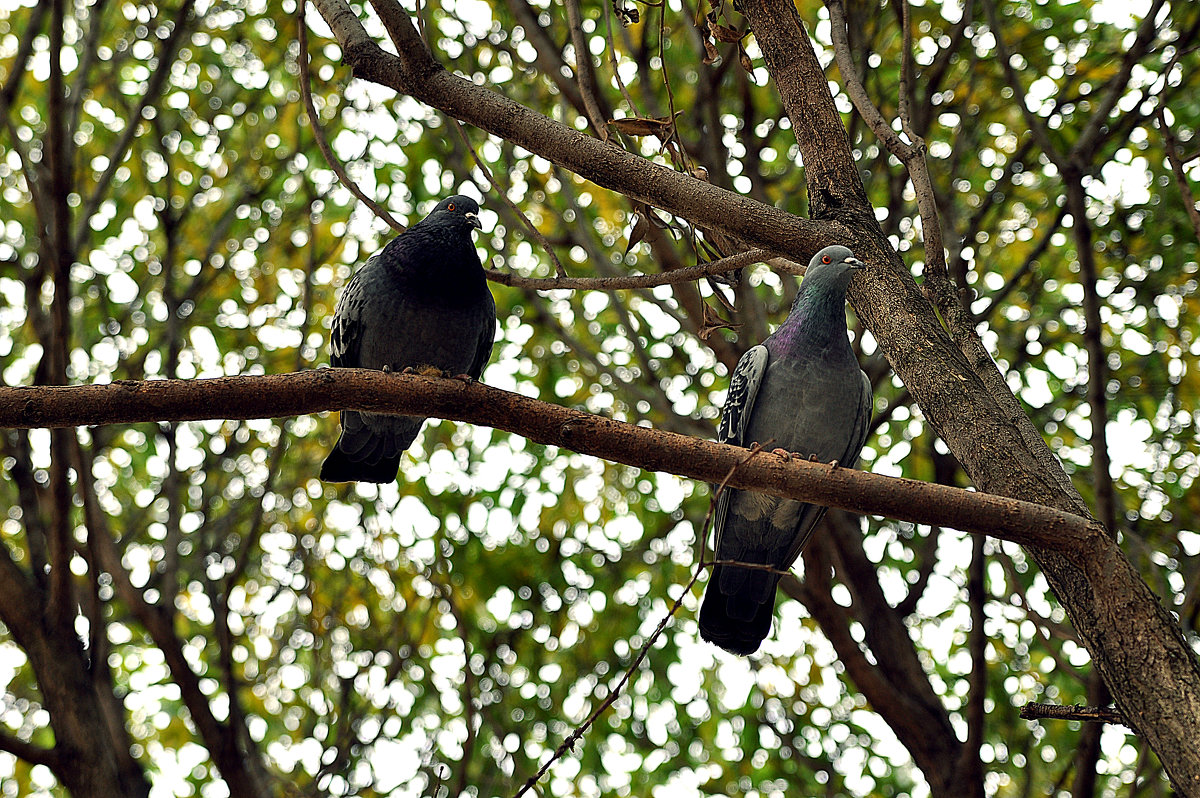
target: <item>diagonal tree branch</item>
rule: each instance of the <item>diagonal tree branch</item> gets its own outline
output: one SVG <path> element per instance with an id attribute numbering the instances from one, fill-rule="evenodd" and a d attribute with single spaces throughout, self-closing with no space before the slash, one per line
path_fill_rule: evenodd
<path id="1" fill-rule="evenodd" d="M 603 140 L 608 140 L 609 134 L 606 124 L 608 112 L 600 107 L 592 57 L 582 25 L 582 14 L 580 9 L 579 0 L 564 0 L 574 52 L 574 71 L 588 118 L 597 134 Z"/>
<path id="2" fill-rule="evenodd" d="M 374 0 L 374 5 L 400 55 L 387 54 L 369 36 L 345 0 L 316 0 L 315 4 L 335 34 L 356 76 L 394 89 L 537 154 L 607 188 L 735 236 L 752 246 L 766 248 L 805 262 L 823 246 L 852 238 L 849 231 L 836 223 L 807 220 L 709 184 L 626 151 L 611 141 L 605 143 L 554 121 L 488 89 L 451 74 L 433 59 L 408 15 L 392 0 Z"/>
<path id="3" fill-rule="evenodd" d="M 30 17 L 26 21 L 16 53 L 8 68 L 7 80 L 0 89 L 0 119 L 7 119 L 12 102 L 18 93 L 28 69 L 35 42 L 41 31 L 46 15 L 50 9 L 50 3 L 37 3 L 30 11 Z"/>
<path id="4" fill-rule="evenodd" d="M 1179 143 L 1166 119 L 1163 107 L 1156 108 L 1155 115 L 1159 130 L 1163 137 L 1167 157 L 1184 205 L 1198 240 L 1200 240 L 1200 211 L 1197 207 L 1196 200 L 1191 188 L 1184 168 L 1186 162 L 1179 150 Z"/>
<path id="5" fill-rule="evenodd" d="M 44 766 L 54 771 L 61 767 L 62 761 L 62 755 L 55 749 L 49 749 L 23 740 L 0 728 L 0 751 L 4 751 L 32 764 Z"/>

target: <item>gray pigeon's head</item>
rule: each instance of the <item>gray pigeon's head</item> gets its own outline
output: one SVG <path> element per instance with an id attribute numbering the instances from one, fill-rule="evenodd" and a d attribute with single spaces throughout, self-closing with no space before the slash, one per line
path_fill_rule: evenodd
<path id="1" fill-rule="evenodd" d="M 856 258 L 848 247 L 839 245 L 827 246 L 815 254 L 810 261 L 805 274 L 805 282 L 839 283 L 844 287 L 856 271 L 864 268 L 863 262 Z"/>
<path id="2" fill-rule="evenodd" d="M 464 195 L 455 195 L 442 200 L 422 222 L 442 227 L 456 227 L 481 229 L 482 226 L 478 217 L 480 209 L 476 200 Z"/>

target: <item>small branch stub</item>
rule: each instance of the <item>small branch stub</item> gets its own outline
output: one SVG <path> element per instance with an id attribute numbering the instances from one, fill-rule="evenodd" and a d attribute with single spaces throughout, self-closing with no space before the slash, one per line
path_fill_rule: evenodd
<path id="1" fill-rule="evenodd" d="M 1022 707 L 1019 714 L 1020 718 L 1028 720 L 1040 720 L 1044 719 L 1107 723 L 1118 725 L 1129 725 L 1123 715 L 1113 707 L 1090 707 L 1082 705 L 1057 705 L 1031 702 Z"/>

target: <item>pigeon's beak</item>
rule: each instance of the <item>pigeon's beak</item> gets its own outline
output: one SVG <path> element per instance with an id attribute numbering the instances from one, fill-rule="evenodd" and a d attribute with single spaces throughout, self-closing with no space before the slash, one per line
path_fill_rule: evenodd
<path id="1" fill-rule="evenodd" d="M 845 263 L 849 264 L 855 271 L 860 270 L 865 268 L 865 265 L 862 261 L 852 256 L 845 259 Z"/>
<path id="2" fill-rule="evenodd" d="M 472 227 L 482 230 L 482 225 L 476 213 L 469 212 L 464 215 Z"/>

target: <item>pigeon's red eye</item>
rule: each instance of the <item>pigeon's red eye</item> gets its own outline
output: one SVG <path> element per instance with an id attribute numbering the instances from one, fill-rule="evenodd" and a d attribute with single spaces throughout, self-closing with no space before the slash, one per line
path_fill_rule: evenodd
<path id="1" fill-rule="evenodd" d="M 830 256 L 823 256 L 822 258 L 822 262 L 826 264 L 827 264 L 831 263 L 831 259 Z"/>
<path id="2" fill-rule="evenodd" d="M 447 210 L 452 211 L 454 211 L 456 207 L 454 203 L 449 203 L 447 206 Z"/>

